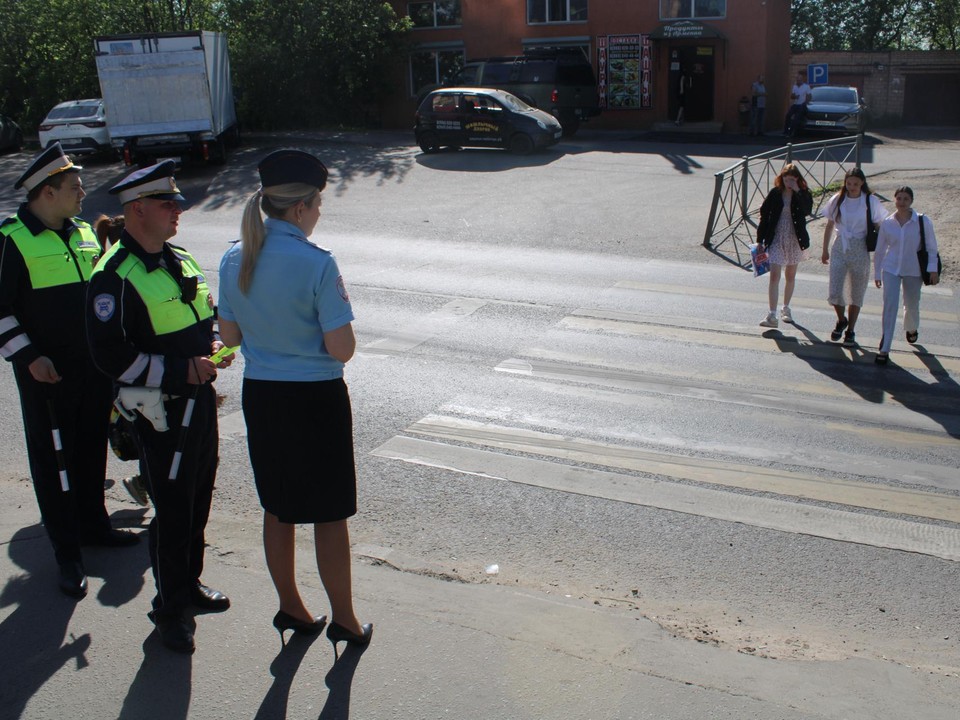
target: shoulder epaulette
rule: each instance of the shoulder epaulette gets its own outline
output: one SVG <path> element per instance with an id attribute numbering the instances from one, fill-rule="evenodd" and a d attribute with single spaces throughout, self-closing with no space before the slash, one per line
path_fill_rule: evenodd
<path id="1" fill-rule="evenodd" d="M 0 227 L 5 227 L 14 223 L 21 222 L 20 218 L 15 214 L 5 218 L 1 223 L 0 221 Z"/>
<path id="2" fill-rule="evenodd" d="M 104 271 L 110 270 L 108 271 L 116 272 L 119 267 L 127 258 L 131 254 L 128 248 L 121 245 L 106 261 L 104 265 Z"/>

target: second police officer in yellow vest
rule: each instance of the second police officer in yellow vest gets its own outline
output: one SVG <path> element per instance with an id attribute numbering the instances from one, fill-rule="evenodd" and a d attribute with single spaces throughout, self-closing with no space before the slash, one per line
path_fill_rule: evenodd
<path id="1" fill-rule="evenodd" d="M 193 652 L 194 643 L 191 607 L 213 612 L 227 610 L 230 602 L 223 594 L 202 584 L 204 533 L 210 508 L 218 458 L 216 394 L 211 384 L 218 368 L 208 357 L 223 345 L 215 338 L 213 302 L 202 270 L 186 250 L 166 242 L 177 233 L 183 198 L 173 177 L 175 162 L 168 161 L 134 172 L 111 189 L 123 206 L 126 226 L 120 240 L 104 255 L 93 274 L 87 296 L 87 333 L 95 364 L 118 384 L 121 401 L 133 420 L 147 486 L 156 510 L 149 532 L 151 562 L 157 590 L 150 615 L 164 644 L 177 652 Z M 232 355 L 218 366 L 230 365 Z"/>

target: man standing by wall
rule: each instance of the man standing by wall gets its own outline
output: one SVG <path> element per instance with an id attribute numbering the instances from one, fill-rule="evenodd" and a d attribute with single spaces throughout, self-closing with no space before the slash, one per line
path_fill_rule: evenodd
<path id="1" fill-rule="evenodd" d="M 228 597 L 200 583 L 206 531 L 218 458 L 216 395 L 212 384 L 218 367 L 208 357 L 222 346 L 213 333 L 213 302 L 203 273 L 189 252 L 166 242 L 177 233 L 183 199 L 173 176 L 175 162 L 166 161 L 133 173 L 109 190 L 124 206 L 125 228 L 118 243 L 108 251 L 93 273 L 87 297 L 87 333 L 96 365 L 119 384 L 119 400 L 132 417 L 148 490 L 156 511 L 150 526 L 150 556 L 157 591 L 150 614 L 164 645 L 177 652 L 194 652 L 192 607 L 214 613 L 229 608 Z M 229 366 L 231 358 L 218 366 Z"/>
<path id="2" fill-rule="evenodd" d="M 764 76 L 761 72 L 753 83 L 751 90 L 751 103 L 749 133 L 752 136 L 763 135 L 765 128 L 765 116 L 766 94 Z"/>
<path id="3" fill-rule="evenodd" d="M 784 137 L 792 137 L 800 130 L 804 122 L 806 114 L 806 108 L 810 98 L 811 90 L 805 79 L 804 71 L 798 71 L 795 82 L 791 89 L 790 99 L 792 103 L 786 115 L 784 125 Z"/>
<path id="4" fill-rule="evenodd" d="M 13 187 L 27 190 L 27 201 L 0 225 L 0 354 L 12 364 L 20 394 L 30 469 L 41 515 L 59 567 L 59 587 L 65 594 L 81 599 L 88 592 L 80 545 L 126 546 L 139 542 L 132 532 L 112 529 L 104 504 L 108 420 L 112 398 L 111 382 L 94 368 L 84 336 L 84 314 L 86 286 L 103 249 L 89 225 L 76 217 L 85 196 L 79 170 L 65 155 L 57 142 L 37 157 Z"/>

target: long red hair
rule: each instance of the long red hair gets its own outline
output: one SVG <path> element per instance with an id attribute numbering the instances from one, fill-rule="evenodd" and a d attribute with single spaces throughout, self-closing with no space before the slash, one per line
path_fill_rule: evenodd
<path id="1" fill-rule="evenodd" d="M 798 168 L 794 163 L 789 163 L 784 166 L 780 173 L 775 179 L 774 186 L 782 192 L 784 188 L 783 176 L 790 175 L 797 178 L 799 190 L 807 190 L 808 186 Z"/>

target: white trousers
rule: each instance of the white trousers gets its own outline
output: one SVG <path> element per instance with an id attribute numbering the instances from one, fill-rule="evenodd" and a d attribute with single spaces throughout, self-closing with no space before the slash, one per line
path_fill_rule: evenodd
<path id="1" fill-rule="evenodd" d="M 921 276 L 900 276 L 884 271 L 882 275 L 882 289 L 883 299 L 882 326 L 883 334 L 881 343 L 880 352 L 889 352 L 891 347 L 896 328 L 896 324 L 899 307 L 901 283 L 903 287 L 904 305 L 904 318 L 903 323 L 905 332 L 917 332 L 919 328 L 919 310 L 922 281 Z"/>

